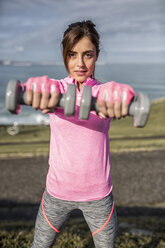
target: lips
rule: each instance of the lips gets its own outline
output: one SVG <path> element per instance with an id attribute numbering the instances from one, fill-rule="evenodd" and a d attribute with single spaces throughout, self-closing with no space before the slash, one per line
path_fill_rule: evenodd
<path id="1" fill-rule="evenodd" d="M 85 71 L 75 71 L 75 72 L 78 76 L 82 76 L 86 74 L 87 71 L 83 70 Z"/>

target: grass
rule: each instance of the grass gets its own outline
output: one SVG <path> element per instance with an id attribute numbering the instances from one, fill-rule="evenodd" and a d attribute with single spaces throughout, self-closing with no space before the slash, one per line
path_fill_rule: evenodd
<path id="1" fill-rule="evenodd" d="M 28 126 L 19 126 L 20 131 L 17 135 L 13 136 L 9 135 L 7 132 L 7 130 L 8 126 L 0 126 L 0 138 L 1 136 L 0 144 L 4 142 L 9 142 L 13 143 L 18 142 L 36 142 L 49 141 L 50 131 L 50 130 L 49 126 L 42 125 L 38 125 L 34 126 L 26 125 Z"/>
<path id="2" fill-rule="evenodd" d="M 13 136 L 9 135 L 7 131 L 8 127 L 4 126 L 0 126 L 0 138 L 1 136 L 0 145 L 0 157 L 4 157 L 25 156 L 46 155 L 48 155 L 49 151 L 49 144 L 50 130 L 49 126 L 44 126 L 40 125 L 42 126 L 19 126 L 19 132 L 18 134 Z"/>
<path id="3" fill-rule="evenodd" d="M 111 144 L 111 152 L 121 152 L 131 150 L 135 151 L 138 150 L 144 150 L 165 149 L 165 99 L 157 101 L 151 103 L 151 110 L 149 118 L 147 125 L 143 128 L 134 128 L 132 124 L 132 117 L 127 117 L 123 119 L 117 120 L 113 120 L 111 123 L 111 127 L 109 133 Z M 17 156 L 25 156 L 44 155 L 48 155 L 49 151 L 49 144 L 50 130 L 49 126 L 19 126 L 20 131 L 16 136 L 12 136 L 7 133 L 7 126 L 0 126 L 0 157 Z"/>
<path id="4" fill-rule="evenodd" d="M 111 151 L 116 151 L 135 150 L 148 150 L 161 149 L 165 149 L 165 99 L 163 99 L 158 101 L 152 102 L 151 107 L 151 109 L 149 117 L 147 124 L 144 128 L 134 128 L 132 122 L 132 117 L 127 117 L 123 119 L 119 120 L 116 120 L 112 121 L 111 127 L 109 133 L 110 138 L 112 139 L 111 144 Z"/>
<path id="5" fill-rule="evenodd" d="M 165 248 L 165 218 L 151 217 L 118 217 L 118 231 L 116 241 L 116 248 Z M 87 225 L 83 219 L 70 219 L 66 224 L 62 232 L 58 237 L 56 243 L 52 248 L 94 248 L 94 246 L 91 234 Z M 0 248 L 26 248 L 31 246 L 33 238 L 34 230 L 34 222 L 21 222 L 15 223 L 11 222 L 7 222 L 0 225 Z M 139 236 L 138 231 L 142 231 L 145 233 Z"/>
<path id="6" fill-rule="evenodd" d="M 111 126 L 110 133 L 111 137 L 139 137 L 158 136 L 165 135 L 165 99 L 160 99 L 162 100 L 153 101 L 151 104 L 151 108 L 149 118 L 147 124 L 144 128 L 134 128 L 132 124 L 132 117 L 127 117 L 124 119 L 113 121 Z"/>

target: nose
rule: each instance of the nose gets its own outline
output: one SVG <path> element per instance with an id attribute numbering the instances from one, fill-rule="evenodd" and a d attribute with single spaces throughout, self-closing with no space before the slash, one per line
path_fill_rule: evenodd
<path id="1" fill-rule="evenodd" d="M 77 66 L 81 68 L 85 66 L 84 59 L 83 61 L 83 56 L 78 56 L 77 65 Z"/>

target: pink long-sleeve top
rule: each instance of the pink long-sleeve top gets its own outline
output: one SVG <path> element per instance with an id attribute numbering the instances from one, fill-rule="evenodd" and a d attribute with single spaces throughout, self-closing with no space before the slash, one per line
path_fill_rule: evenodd
<path id="1" fill-rule="evenodd" d="M 68 117 L 64 116 L 64 110 L 59 108 L 55 113 L 49 113 L 51 134 L 50 141 L 49 168 L 47 176 L 46 185 L 48 192 L 53 196 L 60 199 L 72 201 L 87 201 L 101 199 L 108 195 L 112 189 L 112 181 L 110 173 L 109 137 L 108 132 L 110 125 L 110 118 L 104 119 L 98 116 L 95 111 L 92 111 L 88 120 L 80 120 L 78 117 L 79 104 L 83 90 L 84 85 L 88 85 L 92 86 L 92 95 L 96 97 L 101 83 L 94 79 L 89 78 L 84 82 L 80 92 L 77 88 L 76 112 L 74 117 Z M 67 89 L 68 84 L 78 84 L 72 77 L 68 77 L 58 81 L 60 85 L 61 93 L 65 93 Z"/>

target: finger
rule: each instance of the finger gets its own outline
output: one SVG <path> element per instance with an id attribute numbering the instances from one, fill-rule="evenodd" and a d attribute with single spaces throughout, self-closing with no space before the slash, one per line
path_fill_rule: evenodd
<path id="1" fill-rule="evenodd" d="M 33 97 L 33 91 L 31 90 L 27 90 L 26 93 L 26 101 L 28 105 L 32 105 Z"/>
<path id="2" fill-rule="evenodd" d="M 40 109 L 42 110 L 47 108 L 48 106 L 49 98 L 50 94 L 47 92 L 42 92 L 42 95 L 40 103 Z"/>
<path id="3" fill-rule="evenodd" d="M 106 119 L 108 117 L 104 115 L 104 114 L 100 112 L 99 111 L 98 116 L 104 119 Z"/>
<path id="4" fill-rule="evenodd" d="M 125 102 L 123 102 L 122 105 L 122 116 L 124 116 L 128 115 L 128 109 L 129 105 Z"/>
<path id="5" fill-rule="evenodd" d="M 99 113 L 100 112 L 105 116 L 109 115 L 108 114 L 106 104 L 106 102 L 101 100 L 102 101 L 97 101 L 97 105 L 99 109 Z"/>
<path id="6" fill-rule="evenodd" d="M 53 92 L 53 94 L 52 92 L 48 102 L 48 108 L 53 108 L 58 104 L 59 100 L 59 95 L 61 95 L 57 92 Z"/>
<path id="7" fill-rule="evenodd" d="M 114 113 L 115 117 L 119 119 L 119 117 L 120 119 L 122 115 L 121 110 L 121 102 L 115 101 L 114 104 Z"/>
<path id="8" fill-rule="evenodd" d="M 47 108 L 45 109 L 43 109 L 42 112 L 44 114 L 50 113 L 54 113 L 56 109 L 54 108 L 51 109 Z"/>
<path id="9" fill-rule="evenodd" d="M 106 103 L 107 107 L 107 112 L 109 117 L 114 118 L 115 117 L 114 106 L 113 102 L 108 102 Z"/>
<path id="10" fill-rule="evenodd" d="M 38 109 L 40 107 L 41 93 L 39 92 L 34 92 L 33 95 L 32 107 L 36 109 Z"/>
<path id="11" fill-rule="evenodd" d="M 128 90 L 124 90 L 122 94 L 122 116 L 124 116 L 128 115 L 128 106 L 130 105 L 128 105 L 131 99 L 132 95 L 128 97 Z"/>

